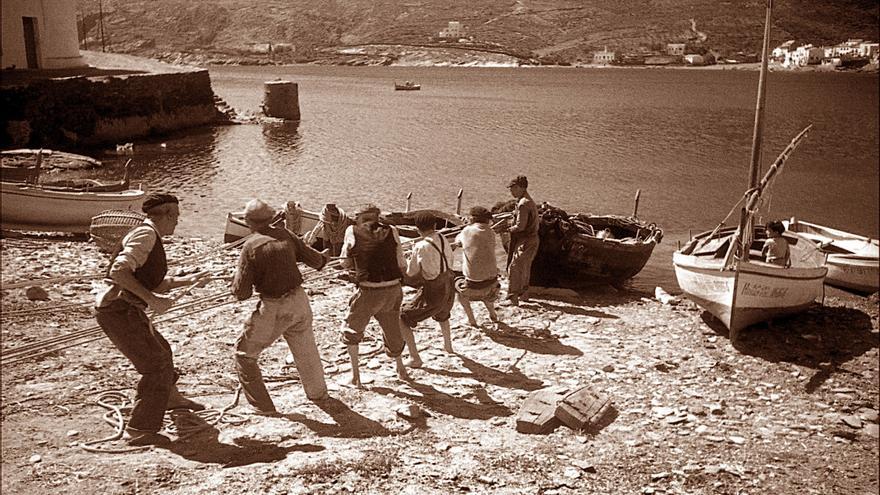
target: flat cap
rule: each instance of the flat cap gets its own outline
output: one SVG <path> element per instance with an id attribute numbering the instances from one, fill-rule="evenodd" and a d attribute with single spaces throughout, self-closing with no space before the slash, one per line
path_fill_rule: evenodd
<path id="1" fill-rule="evenodd" d="M 275 210 L 262 200 L 258 199 L 252 199 L 245 205 L 245 219 L 250 222 L 258 224 L 263 224 L 268 222 L 273 219 L 276 213 Z"/>
<path id="2" fill-rule="evenodd" d="M 165 193 L 155 192 L 147 195 L 142 205 L 142 211 L 146 213 L 150 210 L 161 205 L 170 203 L 179 204 L 179 201 L 177 197 L 173 195 Z"/>

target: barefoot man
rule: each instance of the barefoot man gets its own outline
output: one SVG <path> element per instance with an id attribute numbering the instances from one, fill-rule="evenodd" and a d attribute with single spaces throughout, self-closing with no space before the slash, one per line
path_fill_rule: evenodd
<path id="1" fill-rule="evenodd" d="M 347 228 L 340 255 L 344 259 L 343 265 L 351 271 L 358 290 L 349 301 L 349 310 L 343 330 L 343 339 L 350 355 L 352 368 L 352 384 L 361 387 L 359 368 L 359 344 L 362 340 L 365 328 L 371 318 L 375 318 L 382 329 L 386 355 L 395 359 L 399 379 L 409 379 L 401 358 L 404 346 L 398 322 L 402 297 L 401 281 L 405 264 L 398 234 L 395 228 L 379 222 L 379 209 L 373 205 L 365 205 L 355 211 L 356 224 Z"/>
<path id="2" fill-rule="evenodd" d="M 454 280 L 459 302 L 462 306 L 468 319 L 470 325 L 476 327 L 477 323 L 472 310 L 470 302 L 474 300 L 481 301 L 486 308 L 492 322 L 498 322 L 494 304 L 499 292 L 498 271 L 495 255 L 495 234 L 491 228 L 492 216 L 491 212 L 483 207 L 477 206 L 470 209 L 469 214 L 469 223 L 456 237 L 453 247 L 460 246 L 462 250 L 462 265 L 463 277 Z"/>

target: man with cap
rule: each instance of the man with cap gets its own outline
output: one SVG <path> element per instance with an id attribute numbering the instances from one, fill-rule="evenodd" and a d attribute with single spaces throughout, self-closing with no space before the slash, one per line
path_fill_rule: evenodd
<path id="1" fill-rule="evenodd" d="M 235 362 L 236 370 L 246 398 L 256 414 L 277 417 L 278 413 L 266 388 L 258 362 L 259 355 L 280 337 L 284 337 L 292 354 L 306 396 L 313 401 L 321 401 L 329 398 L 320 357 L 315 341 L 312 326 L 313 316 L 308 297 L 302 287 L 303 278 L 296 263 L 302 262 L 315 269 L 322 270 L 327 260 L 323 254 L 306 245 L 301 239 L 284 228 L 272 225 L 276 212 L 264 202 L 254 198 L 245 206 L 245 220 L 253 234 L 243 245 L 237 269 L 233 278 L 231 291 L 238 300 L 247 300 L 255 289 L 259 294 L 260 300 L 247 320 L 235 346 Z"/>
<path id="2" fill-rule="evenodd" d="M 349 226 L 346 230 L 340 256 L 344 258 L 343 265 L 351 271 L 357 290 L 350 300 L 348 313 L 343 330 L 343 340 L 347 346 L 352 366 L 352 384 L 361 387 L 361 380 L 359 370 L 359 343 L 363 340 L 364 331 L 371 318 L 375 318 L 383 330 L 384 348 L 387 355 L 395 359 L 398 377 L 404 380 L 409 378 L 401 358 L 404 346 L 399 323 L 400 309 L 403 297 L 401 283 L 405 263 L 397 229 L 379 222 L 379 209 L 370 203 L 355 209 L 355 225 Z"/>
<path id="3" fill-rule="evenodd" d="M 527 292 L 529 285 L 531 266 L 539 248 L 539 238 L 538 233 L 540 222 L 537 206 L 527 191 L 528 185 L 528 177 L 520 175 L 511 180 L 508 185 L 511 194 L 517 201 L 513 214 L 513 219 L 506 231 L 510 234 L 507 266 L 509 281 L 507 301 L 511 306 L 517 306 L 520 299 L 527 299 Z"/>
<path id="4" fill-rule="evenodd" d="M 449 241 L 435 231 L 437 219 L 432 213 L 420 212 L 415 214 L 413 219 L 421 237 L 414 245 L 408 259 L 405 275 L 408 280 L 416 279 L 418 290 L 414 299 L 402 305 L 400 316 L 400 326 L 402 335 L 410 354 L 409 367 L 420 368 L 423 364 L 417 349 L 412 328 L 422 321 L 431 318 L 438 322 L 443 339 L 444 350 L 452 354 L 450 322 L 450 312 L 454 303 L 455 294 L 452 269 L 453 251 Z"/>
<path id="5" fill-rule="evenodd" d="M 156 295 L 177 287 L 194 284 L 203 280 L 207 271 L 183 277 L 167 276 L 167 261 L 161 237 L 174 233 L 179 217 L 178 199 L 171 194 L 154 193 L 147 196 L 142 207 L 147 216 L 146 220 L 123 237 L 119 250 L 112 258 L 106 274 L 111 283 L 109 288 L 97 297 L 96 318 L 100 326 L 112 342 L 131 362 L 141 376 L 131 415 L 123 437 L 130 445 L 166 444 L 170 439 L 158 433 L 162 428 L 166 409 L 183 408 L 202 410 L 204 406 L 182 397 L 175 386 L 178 375 L 174 368 L 170 345 L 154 327 L 145 312 L 148 307 L 157 315 L 167 311 L 173 304 L 172 298 Z"/>

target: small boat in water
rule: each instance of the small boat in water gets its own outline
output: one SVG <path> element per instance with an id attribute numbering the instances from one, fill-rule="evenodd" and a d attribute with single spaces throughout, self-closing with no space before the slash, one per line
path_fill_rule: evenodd
<path id="1" fill-rule="evenodd" d="M 2 182 L 0 192 L 0 221 L 3 229 L 82 233 L 88 232 L 92 217 L 106 210 L 139 210 L 143 202 L 145 194 L 143 190 L 128 190 L 108 192 L 93 192 L 89 191 L 45 188 L 38 185 Z"/>
<path id="2" fill-rule="evenodd" d="M 646 224 L 634 216 L 569 214 L 560 209 L 544 204 L 540 208 L 540 241 L 539 250 L 532 265 L 531 278 L 532 285 L 537 285 L 576 288 L 596 284 L 618 285 L 638 274 L 644 267 L 663 235 L 662 230 L 654 224 Z"/>
<path id="3" fill-rule="evenodd" d="M 688 297 L 723 323 L 730 330 L 730 341 L 735 344 L 741 330 L 755 323 L 803 311 L 823 295 L 823 283 L 828 270 L 823 264 L 823 258 L 814 246 L 796 233 L 786 232 L 783 236 L 789 243 L 791 266 L 782 266 L 765 262 L 761 257 L 762 237 L 766 236 L 765 229 L 754 223 L 762 196 L 793 151 L 813 126 L 808 126 L 795 137 L 769 168 L 759 182 L 761 147 L 761 137 L 770 34 L 772 2 L 768 0 L 766 14 L 764 37 L 750 168 L 750 179 L 737 227 L 722 229 L 723 220 L 715 230 L 699 235 L 673 254 L 673 263 L 679 286 Z M 730 212 L 737 211 L 739 202 Z"/>
<path id="4" fill-rule="evenodd" d="M 420 90 L 420 84 L 416 84 L 411 81 L 405 81 L 403 84 L 395 83 L 395 90 L 402 91 L 416 90 Z"/>
<path id="5" fill-rule="evenodd" d="M 880 241 L 856 234 L 799 220 L 794 218 L 783 222 L 787 230 L 797 233 L 811 241 L 825 256 L 825 264 L 829 270 L 824 283 L 863 294 L 870 294 L 880 290 L 880 269 L 878 269 L 878 258 L 880 258 Z"/>

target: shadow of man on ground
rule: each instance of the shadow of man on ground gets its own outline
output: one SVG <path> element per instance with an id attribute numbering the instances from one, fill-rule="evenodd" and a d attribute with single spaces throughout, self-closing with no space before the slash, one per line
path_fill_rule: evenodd
<path id="1" fill-rule="evenodd" d="M 354 411 L 341 401 L 335 398 L 331 398 L 327 400 L 314 403 L 323 411 L 333 418 L 334 423 L 330 424 L 311 419 L 301 413 L 284 414 L 285 419 L 302 424 L 320 436 L 347 438 L 364 438 L 390 436 L 406 433 L 390 430 L 377 421 L 368 418 Z"/>
<path id="2" fill-rule="evenodd" d="M 510 365 L 508 372 L 492 368 L 481 364 L 459 353 L 454 353 L 471 373 L 424 367 L 423 370 L 429 373 L 454 378 L 472 378 L 487 384 L 513 389 L 517 389 L 529 391 L 537 390 L 544 387 L 543 381 L 531 378 L 525 375 L 516 367 Z"/>
<path id="3" fill-rule="evenodd" d="M 576 347 L 563 344 L 547 329 L 537 329 L 529 327 L 517 328 L 502 322 L 497 324 L 497 329 L 484 329 L 485 335 L 498 344 L 513 348 L 521 349 L 540 354 L 565 355 L 582 356 L 583 352 Z"/>
<path id="4" fill-rule="evenodd" d="M 774 320 L 770 324 L 760 323 L 741 331 L 735 347 L 741 353 L 758 357 L 770 362 L 787 362 L 818 370 L 806 384 L 806 391 L 811 394 L 836 372 L 846 372 L 841 365 L 880 345 L 880 336 L 872 332 L 871 317 L 863 311 L 845 307 L 829 307 L 816 305 L 804 313 Z M 702 318 L 718 335 L 729 337 L 729 333 L 722 323 L 704 311 Z"/>
<path id="5" fill-rule="evenodd" d="M 282 437 L 277 443 L 263 441 L 246 437 L 238 437 L 233 440 L 235 444 L 227 444 L 219 442 L 219 429 L 204 422 L 205 428 L 186 440 L 172 442 L 166 449 L 184 458 L 203 463 L 218 464 L 228 467 L 244 466 L 256 463 L 265 463 L 283 460 L 289 452 L 297 451 L 304 452 L 316 452 L 324 450 L 323 446 L 311 444 L 299 444 L 282 448 L 279 444 L 295 438 L 291 436 Z M 193 418 L 199 418 L 191 413 L 186 420 L 188 426 L 192 426 Z"/>
<path id="6" fill-rule="evenodd" d="M 477 388 L 472 392 L 461 398 L 442 392 L 428 385 L 413 381 L 409 381 L 406 383 L 422 395 L 412 394 L 386 387 L 372 387 L 372 391 L 382 394 L 394 396 L 415 403 L 419 403 L 426 409 L 451 416 L 464 419 L 480 419 L 485 420 L 500 416 L 510 416 L 514 413 L 507 407 L 491 398 L 482 387 Z M 478 402 L 470 402 L 464 398 L 473 397 Z"/>

